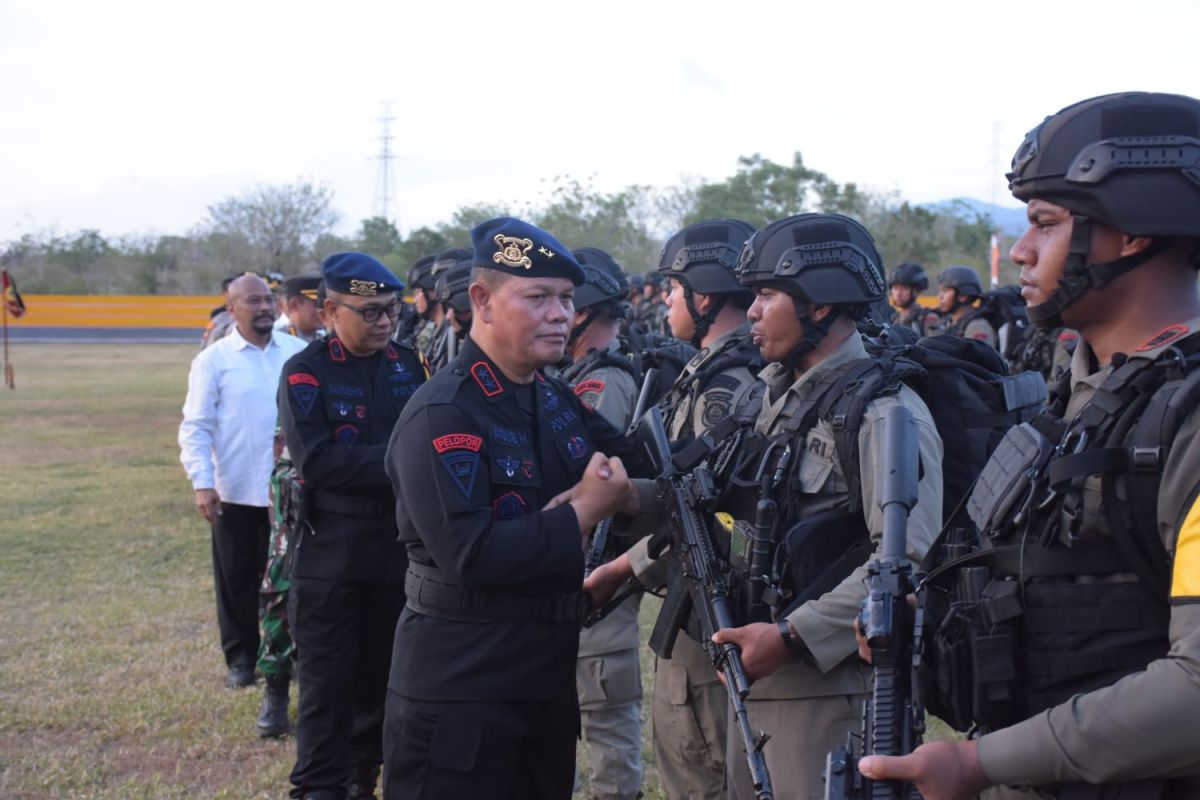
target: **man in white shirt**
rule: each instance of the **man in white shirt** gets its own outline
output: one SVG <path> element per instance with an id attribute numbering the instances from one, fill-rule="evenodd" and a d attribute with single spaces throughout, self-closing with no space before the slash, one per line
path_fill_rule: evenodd
<path id="1" fill-rule="evenodd" d="M 227 307 L 236 324 L 229 334 L 202 351 L 193 359 L 179 437 L 181 461 L 194 488 L 197 510 L 212 526 L 212 545 L 219 631 L 228 670 L 226 684 L 230 689 L 253 685 L 258 642 L 257 596 L 266 560 L 270 526 L 268 488 L 273 459 L 277 410 L 275 397 L 283 363 L 306 346 L 301 339 L 273 330 L 276 301 L 265 280 L 248 273 L 229 284 Z"/>

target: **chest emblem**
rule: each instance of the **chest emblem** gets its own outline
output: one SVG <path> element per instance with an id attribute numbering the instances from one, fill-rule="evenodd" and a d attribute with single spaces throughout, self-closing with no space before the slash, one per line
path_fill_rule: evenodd
<path id="1" fill-rule="evenodd" d="M 511 478 L 515 475 L 517 470 L 522 466 L 521 462 L 509 455 L 504 456 L 496 459 L 497 464 L 504 470 L 507 477 Z"/>
<path id="2" fill-rule="evenodd" d="M 567 451 L 571 458 L 577 460 L 587 455 L 589 449 L 584 439 L 580 436 L 576 435 L 569 438 L 566 443 Z"/>
<path id="3" fill-rule="evenodd" d="M 524 513 L 526 506 L 526 502 L 522 496 L 515 492 L 508 492 L 494 500 L 493 504 L 494 514 L 494 519 L 499 520 L 507 520 L 516 518 Z"/>

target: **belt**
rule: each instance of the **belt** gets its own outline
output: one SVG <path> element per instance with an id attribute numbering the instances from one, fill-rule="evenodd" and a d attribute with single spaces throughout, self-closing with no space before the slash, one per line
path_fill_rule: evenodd
<path id="1" fill-rule="evenodd" d="M 410 561 L 405 581 L 406 605 L 414 611 L 430 616 L 463 621 L 491 621 L 502 618 L 532 619 L 557 624 L 579 624 L 589 613 L 591 604 L 588 596 L 580 590 L 561 594 L 524 597 L 492 591 L 472 589 L 451 583 L 437 567 Z"/>
<path id="2" fill-rule="evenodd" d="M 310 489 L 308 500 L 308 507 L 310 511 L 318 513 L 331 513 L 357 517 L 372 518 L 389 517 L 395 513 L 394 499 L 390 496 L 382 497 L 375 495 L 340 493 Z"/>

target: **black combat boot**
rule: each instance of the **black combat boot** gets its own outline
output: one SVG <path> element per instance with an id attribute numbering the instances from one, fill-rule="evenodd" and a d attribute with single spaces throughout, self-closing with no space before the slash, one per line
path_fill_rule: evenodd
<path id="1" fill-rule="evenodd" d="M 263 738 L 284 736 L 288 730 L 289 682 L 288 676 L 268 675 L 265 680 L 265 692 L 259 715 L 256 721 L 256 729 L 259 736 Z"/>
<path id="2" fill-rule="evenodd" d="M 380 770 L 379 766 L 358 763 L 352 766 L 350 777 L 346 784 L 347 790 L 347 800 L 376 800 L 375 789 Z"/>

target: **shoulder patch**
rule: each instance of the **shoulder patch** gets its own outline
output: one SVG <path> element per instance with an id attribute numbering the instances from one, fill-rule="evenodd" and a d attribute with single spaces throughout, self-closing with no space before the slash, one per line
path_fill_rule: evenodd
<path id="1" fill-rule="evenodd" d="M 722 373 L 714 376 L 707 382 L 707 388 L 716 389 L 725 389 L 731 391 L 736 391 L 741 384 L 739 380 L 731 375 Z"/>
<path id="2" fill-rule="evenodd" d="M 1188 333 L 1188 326 L 1176 324 L 1165 328 L 1145 343 L 1137 348 L 1135 352 L 1144 352 L 1156 349 L 1162 347 L 1183 337 Z"/>
<path id="3" fill-rule="evenodd" d="M 732 400 L 732 394 L 724 390 L 710 390 L 703 395 L 705 405 L 701 420 L 706 429 L 712 427 L 728 416 Z"/>
<path id="4" fill-rule="evenodd" d="M 319 390 L 316 386 L 305 383 L 301 383 L 289 386 L 289 394 L 299 409 L 306 417 L 310 415 L 317 397 Z"/>
<path id="5" fill-rule="evenodd" d="M 582 396 L 590 392 L 594 392 L 598 393 L 603 391 L 606 385 L 604 381 L 597 379 L 591 379 L 579 382 L 574 388 L 574 393 L 578 396 Z"/>
<path id="6" fill-rule="evenodd" d="M 986 332 L 981 331 L 977 331 L 971 334 L 970 333 L 970 338 L 981 341 L 987 342 L 991 339 L 990 335 Z"/>
<path id="7" fill-rule="evenodd" d="M 289 375 L 287 381 L 290 386 L 302 385 L 309 385 L 315 387 L 319 387 L 321 382 L 313 375 L 309 373 L 297 373 Z"/>
<path id="8" fill-rule="evenodd" d="M 1179 530 L 1175 546 L 1170 596 L 1172 601 L 1187 599 L 1200 599 L 1200 497 L 1197 497 Z"/>
<path id="9" fill-rule="evenodd" d="M 464 497 L 469 499 L 481 456 L 472 452 L 455 451 L 444 454 L 439 457 L 440 462 Z"/>
<path id="10" fill-rule="evenodd" d="M 478 361 L 471 366 L 470 371 L 472 376 L 483 392 L 489 398 L 502 394 L 504 390 L 487 362 L 483 361 Z"/>
<path id="11" fill-rule="evenodd" d="M 437 453 L 441 454 L 451 450 L 466 450 L 478 452 L 482 444 L 482 437 L 465 433 L 451 433 L 433 439 L 432 443 Z"/>
<path id="12" fill-rule="evenodd" d="M 342 343 L 335 336 L 328 339 L 328 349 L 331 359 L 336 362 L 342 362 L 346 361 L 346 355 Z"/>

